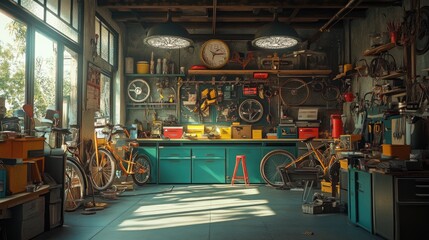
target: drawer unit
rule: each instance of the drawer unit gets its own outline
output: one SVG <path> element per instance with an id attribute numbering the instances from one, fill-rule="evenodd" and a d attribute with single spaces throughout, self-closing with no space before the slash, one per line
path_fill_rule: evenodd
<path id="1" fill-rule="evenodd" d="M 429 178 L 396 178 L 398 190 L 397 199 L 398 203 L 429 203 Z"/>
<path id="2" fill-rule="evenodd" d="M 191 183 L 191 149 L 182 147 L 159 147 L 159 183 Z"/>
<path id="3" fill-rule="evenodd" d="M 204 147 L 202 148 L 192 148 L 192 183 L 225 183 L 225 148 L 211 148 Z"/>

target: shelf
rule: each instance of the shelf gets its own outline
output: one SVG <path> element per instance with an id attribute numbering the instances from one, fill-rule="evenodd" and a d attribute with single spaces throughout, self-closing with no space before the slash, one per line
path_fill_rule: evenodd
<path id="1" fill-rule="evenodd" d="M 385 96 L 389 96 L 401 94 L 406 93 L 406 90 L 401 88 L 399 89 L 395 89 L 381 93 L 380 95 Z"/>
<path id="2" fill-rule="evenodd" d="M 394 78 L 399 78 L 405 76 L 406 73 L 404 72 L 394 72 L 390 74 L 385 76 L 382 76 L 378 79 L 383 80 L 388 80 Z"/>
<path id="3" fill-rule="evenodd" d="M 329 70 L 188 70 L 188 75 L 253 75 L 254 73 L 261 72 L 265 72 L 270 74 L 289 75 L 309 75 L 307 76 L 316 75 L 328 75 L 333 71 Z"/>
<path id="4" fill-rule="evenodd" d="M 388 43 L 374 48 L 365 50 L 366 51 L 362 54 L 365 56 L 374 56 L 387 51 L 395 47 L 397 45 L 394 43 Z"/>
<path id="5" fill-rule="evenodd" d="M 185 74 L 125 74 L 126 77 L 144 77 L 148 78 L 163 77 L 185 77 Z"/>
<path id="6" fill-rule="evenodd" d="M 148 106 L 159 107 L 175 107 L 176 105 L 176 103 L 127 103 L 127 108 L 130 109 L 140 109 Z"/>

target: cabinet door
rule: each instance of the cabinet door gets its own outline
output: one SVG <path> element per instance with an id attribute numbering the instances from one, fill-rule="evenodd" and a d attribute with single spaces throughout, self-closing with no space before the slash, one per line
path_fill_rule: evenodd
<path id="1" fill-rule="evenodd" d="M 206 147 L 202 148 L 192 148 L 192 183 L 225 183 L 225 148 L 215 148 Z"/>
<path id="2" fill-rule="evenodd" d="M 138 150 L 139 154 L 141 154 L 146 156 L 149 158 L 151 166 L 151 169 L 149 183 L 157 183 L 158 181 L 158 173 L 157 148 L 155 147 L 139 147 Z"/>
<path id="3" fill-rule="evenodd" d="M 356 183 L 357 190 L 356 188 L 357 200 L 357 223 L 362 227 L 372 233 L 372 197 L 371 174 L 367 172 L 359 171 L 358 170 L 356 178 Z"/>
<path id="4" fill-rule="evenodd" d="M 191 152 L 190 148 L 176 147 L 159 147 L 159 183 L 191 183 Z"/>
<path id="5" fill-rule="evenodd" d="M 355 169 L 351 168 L 349 171 L 348 191 L 348 215 L 349 219 L 352 223 L 356 224 L 356 211 L 357 207 L 356 192 L 356 174 L 357 174 Z"/>
<path id="6" fill-rule="evenodd" d="M 239 147 L 233 147 L 227 148 L 227 161 L 226 168 L 227 176 L 226 178 L 228 183 L 230 184 L 233 173 L 235 165 L 236 160 L 236 155 L 246 155 L 246 164 L 248 172 L 249 178 L 249 183 L 265 183 L 261 176 L 260 171 L 261 151 L 261 147 L 249 146 L 241 146 Z M 242 171 L 240 167 L 237 174 L 242 175 Z"/>

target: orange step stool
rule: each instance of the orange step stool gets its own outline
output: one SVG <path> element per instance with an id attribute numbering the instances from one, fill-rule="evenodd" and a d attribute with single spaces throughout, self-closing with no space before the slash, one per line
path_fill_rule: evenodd
<path id="1" fill-rule="evenodd" d="M 245 185 L 249 186 L 249 181 L 247 169 L 246 162 L 246 156 L 244 155 L 237 155 L 236 157 L 236 161 L 234 170 L 231 182 L 231 185 L 234 185 L 234 181 L 240 179 L 244 180 Z M 240 164 L 241 163 L 243 174 L 243 176 L 237 176 L 237 171 Z"/>

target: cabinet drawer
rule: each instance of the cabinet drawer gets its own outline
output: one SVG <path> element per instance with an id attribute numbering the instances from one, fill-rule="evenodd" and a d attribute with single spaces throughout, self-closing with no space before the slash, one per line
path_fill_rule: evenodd
<path id="1" fill-rule="evenodd" d="M 190 148 L 176 147 L 160 147 L 159 150 L 159 158 L 162 159 L 189 159 L 191 155 L 191 151 Z"/>
<path id="2" fill-rule="evenodd" d="M 429 203 L 429 178 L 396 178 L 398 188 L 397 195 L 397 202 L 422 202 Z"/>
<path id="3" fill-rule="evenodd" d="M 195 149 L 196 148 L 192 149 L 192 158 L 195 159 L 195 158 L 200 159 L 225 159 L 225 148 L 201 148 Z"/>
<path id="4" fill-rule="evenodd" d="M 190 159 L 185 160 L 183 159 L 160 159 L 159 164 L 159 183 L 191 183 L 191 163 Z"/>

